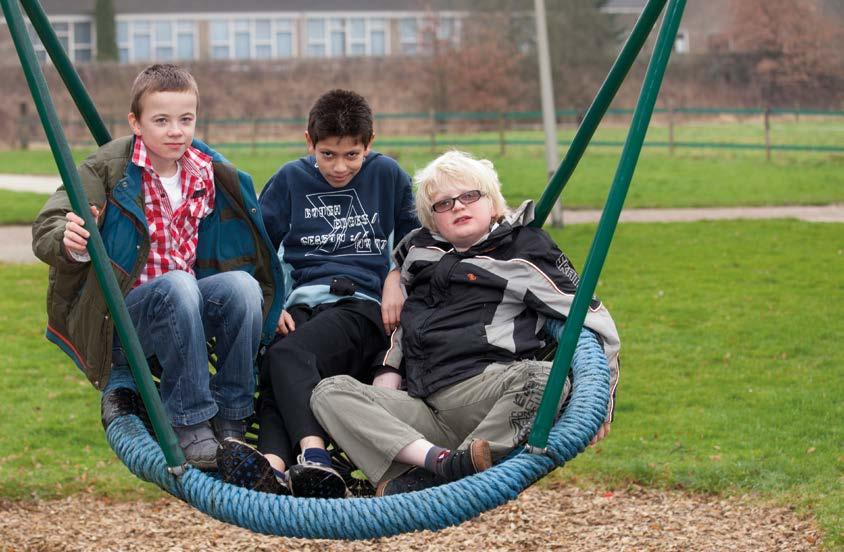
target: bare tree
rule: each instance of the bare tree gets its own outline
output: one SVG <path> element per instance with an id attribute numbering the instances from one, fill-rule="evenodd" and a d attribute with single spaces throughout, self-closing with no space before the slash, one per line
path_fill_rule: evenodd
<path id="1" fill-rule="evenodd" d="M 741 62 L 747 64 L 752 80 L 757 85 L 760 101 L 768 105 L 784 105 L 802 101 L 818 102 L 836 95 L 840 83 L 836 61 L 838 54 L 833 46 L 836 33 L 835 27 L 820 13 L 818 0 L 731 0 L 732 21 L 730 31 L 733 47 Z"/>

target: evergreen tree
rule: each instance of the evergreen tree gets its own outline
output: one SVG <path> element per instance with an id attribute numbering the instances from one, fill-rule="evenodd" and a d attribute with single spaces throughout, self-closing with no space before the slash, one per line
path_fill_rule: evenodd
<path id="1" fill-rule="evenodd" d="M 118 58 L 118 49 L 116 39 L 116 30 L 114 5 L 112 0 L 97 0 L 95 7 L 95 15 L 97 39 L 97 59 L 100 61 L 116 61 Z"/>

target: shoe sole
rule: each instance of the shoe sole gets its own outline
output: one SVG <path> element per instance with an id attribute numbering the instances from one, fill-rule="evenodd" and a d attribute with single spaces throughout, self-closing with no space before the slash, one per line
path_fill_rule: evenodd
<path id="1" fill-rule="evenodd" d="M 484 440 L 476 440 L 471 443 L 469 449 L 473 466 L 477 473 L 484 471 L 492 467 L 492 463 L 491 452 L 488 441 Z"/>
<path id="2" fill-rule="evenodd" d="M 218 465 L 222 481 L 237 486 L 257 491 L 275 494 L 289 494 L 284 486 L 276 480 L 272 467 L 267 459 L 259 452 L 240 441 L 231 440 L 221 445 Z"/>
<path id="3" fill-rule="evenodd" d="M 348 491 L 345 482 L 339 474 L 328 470 L 309 466 L 303 466 L 296 464 L 289 469 L 289 486 L 291 493 L 294 497 L 311 498 L 346 498 Z"/>

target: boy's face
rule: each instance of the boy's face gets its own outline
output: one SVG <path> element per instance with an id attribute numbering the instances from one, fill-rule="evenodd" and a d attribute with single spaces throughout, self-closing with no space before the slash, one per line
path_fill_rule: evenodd
<path id="1" fill-rule="evenodd" d="M 197 102 L 196 94 L 190 92 L 153 92 L 143 97 L 141 103 L 142 108 L 140 116 L 131 113 L 127 116 L 133 132 L 137 137 L 142 137 L 154 168 L 161 176 L 171 176 L 175 171 L 177 162 L 191 144 L 195 133 Z"/>
<path id="2" fill-rule="evenodd" d="M 494 205 L 491 199 L 487 195 L 466 194 L 476 190 L 470 185 L 458 183 L 448 185 L 434 193 L 432 197 L 432 205 L 445 200 L 454 199 L 451 209 L 440 212 L 434 210 L 432 214 L 436 231 L 459 251 L 465 251 L 475 243 L 490 230 L 492 222 L 496 217 Z M 463 200 L 459 199 L 462 195 Z"/>
<path id="3" fill-rule="evenodd" d="M 365 147 L 357 138 L 348 136 L 340 137 L 330 137 L 319 140 L 316 144 L 312 142 L 310 136 L 306 131 L 305 135 L 309 153 L 315 156 L 318 170 L 329 184 L 335 188 L 341 188 L 347 185 L 360 170 L 364 161 L 365 156 L 369 153 L 372 141 Z"/>

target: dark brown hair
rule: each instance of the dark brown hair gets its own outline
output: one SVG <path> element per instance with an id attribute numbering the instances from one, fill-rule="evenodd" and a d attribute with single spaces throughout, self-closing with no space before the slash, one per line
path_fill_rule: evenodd
<path id="1" fill-rule="evenodd" d="M 360 95 L 352 91 L 338 89 L 334 89 L 322 95 L 312 107 L 309 114 L 307 130 L 312 143 L 316 145 L 320 140 L 332 137 L 342 138 L 350 137 L 367 147 L 373 136 L 373 114 L 368 102 Z"/>

